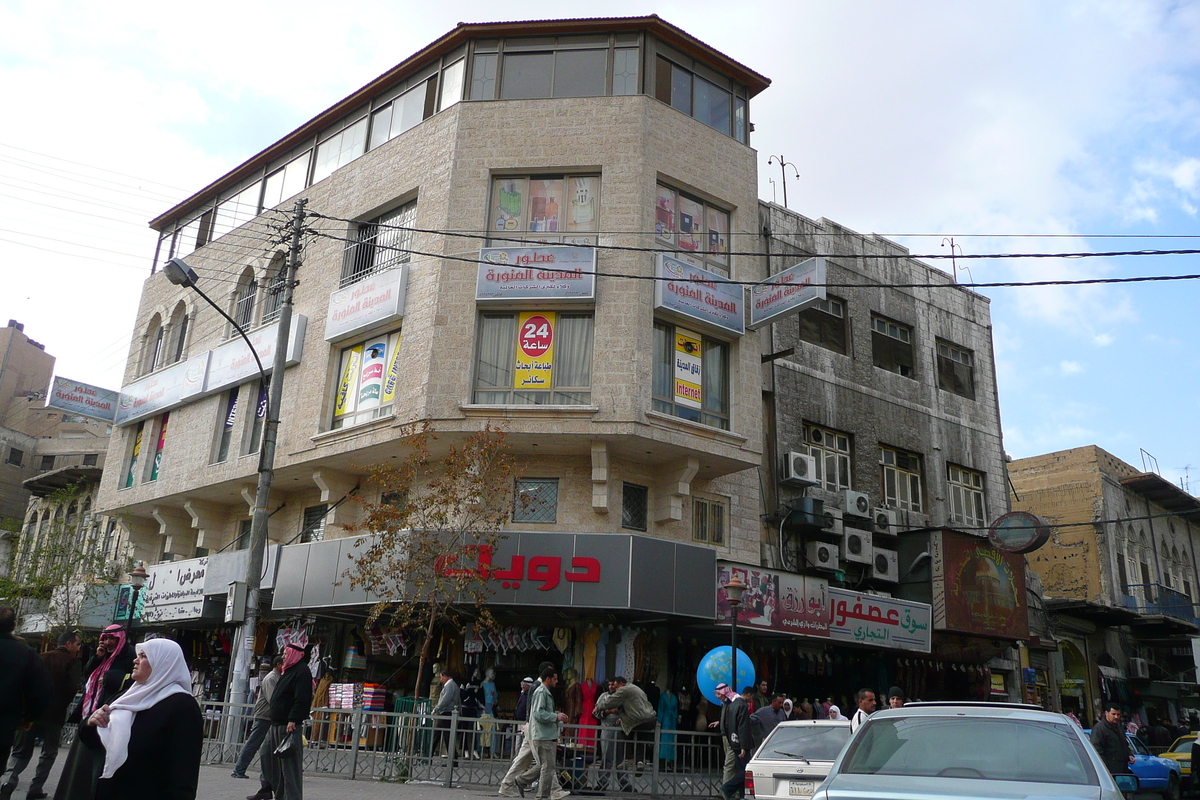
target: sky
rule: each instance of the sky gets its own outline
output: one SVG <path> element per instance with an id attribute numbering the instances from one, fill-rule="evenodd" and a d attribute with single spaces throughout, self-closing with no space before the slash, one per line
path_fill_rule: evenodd
<path id="1" fill-rule="evenodd" d="M 154 255 L 152 219 L 463 21 L 657 14 L 769 78 L 773 84 L 751 102 L 762 199 L 783 201 L 782 175 L 768 157 L 787 160 L 788 206 L 803 215 L 890 237 L 918 253 L 963 255 L 1200 249 L 1200 3 L 1177 0 L 1046 0 L 1039 2 L 840 0 L 769 2 L 524 2 L 512 8 L 470 0 L 432 6 L 408 2 L 208 2 L 201 8 L 119 0 L 103 4 L 8 0 L 0 4 L 0 83 L 7 122 L 0 130 L 0 321 L 16 319 L 57 358 L 57 375 L 116 389 L 120 387 L 139 295 Z M 991 303 L 1005 450 L 1015 458 L 1092 444 L 1200 494 L 1200 281 L 1106 285 L 978 289 Z M 1200 255 L 929 261 L 967 282 L 1033 281 L 1199 274 Z"/>

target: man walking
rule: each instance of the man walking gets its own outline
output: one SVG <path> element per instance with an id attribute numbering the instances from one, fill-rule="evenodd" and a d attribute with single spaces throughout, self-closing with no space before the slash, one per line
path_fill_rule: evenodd
<path id="1" fill-rule="evenodd" d="M 761 732 L 760 741 L 770 734 L 779 723 L 788 719 L 788 715 L 784 708 L 784 696 L 775 692 L 767 704 L 753 712 L 751 716 L 752 722 L 757 722 Z"/>
<path id="2" fill-rule="evenodd" d="M 19 731 L 15 738 L 8 779 L 0 789 L 0 799 L 6 800 L 11 797 L 18 785 L 20 775 L 31 761 L 36 737 L 42 740 L 40 757 L 26 795 L 31 800 L 46 798 L 44 786 L 57 756 L 67 709 L 82 683 L 82 665 L 79 658 L 80 638 L 75 632 L 66 632 L 58 637 L 58 647 L 40 656 L 49 678 L 51 693 L 44 712 L 28 729 Z"/>
<path id="3" fill-rule="evenodd" d="M 876 697 L 874 691 L 866 688 L 862 688 L 856 693 L 855 698 L 858 708 L 850 719 L 850 728 L 852 735 L 863 724 L 876 709 Z"/>
<path id="4" fill-rule="evenodd" d="M 276 656 L 272 662 L 272 668 L 263 678 L 260 683 L 258 696 L 253 711 L 253 722 L 250 732 L 232 772 L 232 777 L 245 779 L 249 777 L 246 771 L 263 742 L 271 724 L 270 707 L 271 699 L 282 672 L 283 656 Z M 271 790 L 271 786 L 263 784 L 261 789 Z"/>
<path id="5" fill-rule="evenodd" d="M 737 694 L 727 684 L 721 683 L 716 688 L 716 692 L 723 702 L 718 723 L 723 743 L 726 748 L 726 762 L 723 774 L 724 782 L 719 788 L 723 800 L 733 800 L 743 794 L 745 778 L 745 767 L 750 758 L 750 723 L 747 703 L 743 697 Z"/>
<path id="6" fill-rule="evenodd" d="M 308 652 L 298 645 L 288 644 L 284 650 L 281 676 L 275 687 L 270 703 L 271 726 L 264 742 L 263 758 L 259 760 L 263 771 L 261 783 L 264 788 L 246 800 L 271 800 L 273 791 L 276 800 L 302 800 L 302 770 L 303 754 L 302 725 L 309 718 L 312 699 L 312 677 L 308 665 Z M 285 754 L 277 755 L 276 751 L 286 741 L 290 741 L 290 747 Z"/>
<path id="7" fill-rule="evenodd" d="M 1092 729 L 1091 742 L 1109 771 L 1112 775 L 1129 773 L 1134 757 L 1127 739 L 1120 726 L 1121 712 L 1120 708 L 1111 702 L 1106 708 L 1103 717 Z"/>
<path id="8" fill-rule="evenodd" d="M 438 676 L 442 686 L 437 703 L 431 712 L 435 718 L 435 734 L 432 745 L 433 749 L 431 754 L 436 755 L 440 743 L 444 743 L 446 756 L 449 757 L 451 749 L 449 733 L 451 720 L 438 718 L 442 716 L 448 716 L 456 712 L 461 713 L 462 703 L 460 690 L 449 669 L 443 669 Z M 449 768 L 453 769 L 452 761 Z"/>
<path id="9" fill-rule="evenodd" d="M 556 749 L 560 731 L 560 724 L 565 723 L 568 719 L 565 713 L 555 711 L 554 700 L 551 691 L 558 683 L 558 677 L 553 667 L 547 667 L 541 672 L 541 684 L 535 689 L 529 705 L 528 732 L 536 758 L 540 766 L 537 800 L 551 800 L 555 778 Z"/>
<path id="10" fill-rule="evenodd" d="M 7 764 L 16 730 L 22 723 L 35 721 L 41 717 L 51 695 L 50 683 L 45 665 L 35 652 L 13 634 L 16 626 L 16 614 L 13 608 L 0 605 L 0 765 Z"/>
<path id="11" fill-rule="evenodd" d="M 540 774 L 540 765 L 528 733 L 529 726 L 528 722 L 520 729 L 523 734 L 520 744 L 507 772 L 500 783 L 498 794 L 507 797 L 524 796 L 524 791 Z M 556 772 L 553 776 L 552 800 L 562 800 L 571 793 L 563 789 Z M 539 667 L 539 675 L 547 669 L 553 670 L 553 665 L 549 662 L 543 662 Z M 531 690 L 522 695 L 530 698 L 541 682 L 540 678 Z M 526 709 L 528 714 L 528 703 Z"/>

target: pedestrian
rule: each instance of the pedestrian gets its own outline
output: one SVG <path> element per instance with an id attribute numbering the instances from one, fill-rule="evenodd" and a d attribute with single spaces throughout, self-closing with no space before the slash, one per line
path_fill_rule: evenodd
<path id="1" fill-rule="evenodd" d="M 16 736 L 7 780 L 0 788 L 0 800 L 11 797 L 18 785 L 20 775 L 31 761 L 36 737 L 41 739 L 41 755 L 25 796 L 31 800 L 39 800 L 48 796 L 44 791 L 44 786 L 57 756 L 68 707 L 75 696 L 82 682 L 82 666 L 78 657 L 80 649 L 80 638 L 76 632 L 67 632 L 59 635 L 57 648 L 41 655 L 49 678 L 51 695 L 42 715 L 29 729 L 19 731 Z"/>
<path id="2" fill-rule="evenodd" d="M 842 714 L 839 707 L 834 703 L 829 706 L 827 719 L 838 721 L 845 721 L 849 722 L 850 720 Z"/>
<path id="3" fill-rule="evenodd" d="M 761 732 L 761 737 L 756 737 L 760 743 L 781 722 L 789 719 L 789 712 L 785 707 L 785 699 L 782 694 L 774 693 L 769 702 L 751 715 L 752 724 L 757 724 Z"/>
<path id="4" fill-rule="evenodd" d="M 80 733 L 85 745 L 98 751 L 103 766 L 95 794 L 96 800 L 124 800 L 150 794 L 157 800 L 196 800 L 203 739 L 203 718 L 199 705 L 191 693 L 191 680 L 182 649 L 171 639 L 156 638 L 137 645 L 132 677 L 133 685 L 112 703 L 103 705 L 89 716 Z"/>
<path id="5" fill-rule="evenodd" d="M 83 669 L 84 695 L 79 705 L 67 721 L 79 723 L 80 730 L 86 726 L 86 721 L 95 710 L 112 701 L 128 687 L 136 654 L 134 646 L 127 641 L 126 631 L 120 624 L 112 624 L 101 632 L 96 650 Z M 96 790 L 96 786 L 103 764 L 96 751 L 85 746 L 78 733 L 69 750 L 54 793 L 54 800 L 93 800 Z"/>
<path id="6" fill-rule="evenodd" d="M 514 720 L 523 722 L 527 720 L 530 692 L 534 682 L 533 677 L 527 677 L 521 680 L 520 689 L 520 693 L 516 703 L 514 715 Z"/>
<path id="7" fill-rule="evenodd" d="M 461 714 L 462 708 L 462 701 L 460 689 L 451 672 L 444 667 L 439 674 L 439 679 L 442 685 L 438 700 L 431 713 L 434 717 L 435 732 L 433 737 L 431 754 L 436 756 L 440 744 L 444 744 L 446 757 L 450 757 L 451 749 L 449 735 L 451 720 L 447 717 L 456 712 Z M 449 768 L 453 769 L 452 761 Z"/>
<path id="8" fill-rule="evenodd" d="M 562 723 L 566 722 L 568 718 L 565 713 L 556 711 L 553 696 L 551 690 L 558 684 L 558 677 L 553 667 L 547 667 L 540 675 L 541 683 L 535 690 L 530 701 L 528 726 L 529 736 L 540 767 L 537 800 L 551 800 L 555 778 L 556 751 Z"/>
<path id="9" fill-rule="evenodd" d="M 615 690 L 611 692 L 601 705 L 598 699 L 595 709 L 617 711 L 623 735 L 622 748 L 625 762 L 634 761 L 635 775 L 640 775 L 647 758 L 647 749 L 652 746 L 653 732 L 657 724 L 657 712 L 641 688 L 628 682 L 623 676 L 617 676 L 614 680 Z"/>
<path id="10" fill-rule="evenodd" d="M 723 777 L 724 781 L 718 789 L 723 800 L 733 800 L 743 795 L 745 780 L 745 767 L 750 758 L 750 717 L 747 703 L 743 696 L 739 696 L 727 684 L 721 683 L 716 688 L 716 692 L 723 702 L 718 725 L 727 754 Z"/>
<path id="11" fill-rule="evenodd" d="M 850 719 L 850 728 L 852 735 L 863 724 L 876 709 L 876 699 L 875 692 L 866 688 L 862 688 L 855 694 L 855 702 L 859 705 L 857 709 Z"/>
<path id="12" fill-rule="evenodd" d="M 247 800 L 272 800 L 272 789 L 276 800 L 302 800 L 303 724 L 309 717 L 312 700 L 312 676 L 308 666 L 308 650 L 295 644 L 288 644 L 284 650 L 281 676 L 275 687 L 270 703 L 271 726 L 264 741 L 260 766 L 262 770 L 261 786 L 268 787 L 250 796 Z M 291 743 L 281 754 L 279 749 L 286 741 Z"/>
<path id="13" fill-rule="evenodd" d="M 769 691 L 769 685 L 767 679 L 758 681 L 757 692 L 752 699 L 752 706 L 750 710 L 752 714 L 757 711 L 770 705 L 773 695 Z"/>
<path id="14" fill-rule="evenodd" d="M 610 779 L 615 779 L 615 771 L 618 740 L 621 733 L 619 716 L 616 710 L 599 708 L 594 704 L 592 714 L 597 720 L 601 729 L 599 738 L 600 758 L 600 776 L 598 790 L 603 791 L 607 790 Z M 595 704 L 604 704 L 617 687 L 615 679 L 610 678 L 606 683 L 606 690 L 597 697 Z"/>
<path id="15" fill-rule="evenodd" d="M 1130 766 L 1135 760 L 1127 738 L 1120 728 L 1121 710 L 1114 704 L 1110 703 L 1106 706 L 1103 718 L 1092 728 L 1091 741 L 1109 772 L 1114 775 L 1131 772 Z"/>
<path id="16" fill-rule="evenodd" d="M 890 708 L 902 708 L 905 703 L 905 697 L 902 689 L 898 686 L 889 687 L 887 699 Z"/>
<path id="17" fill-rule="evenodd" d="M 41 718 L 51 693 L 49 677 L 45 665 L 33 650 L 14 634 L 17 619 L 15 610 L 8 606 L 0 606 L 0 768 L 7 764 L 17 728 Z"/>
<path id="18" fill-rule="evenodd" d="M 271 663 L 271 668 L 261 681 L 253 710 L 253 724 L 231 774 L 235 778 L 248 779 L 247 770 L 253 758 L 260 748 L 270 728 L 271 723 L 270 710 L 270 702 L 275 688 L 282 673 L 283 656 L 276 656 Z M 259 789 L 271 790 L 270 785 L 262 784 Z"/>
<path id="19" fill-rule="evenodd" d="M 529 725 L 527 720 L 525 725 L 521 727 L 522 736 L 520 746 L 500 784 L 498 794 L 507 797 L 524 796 L 525 789 L 538 779 L 541 771 L 539 762 L 529 736 Z M 562 787 L 556 772 L 553 776 L 552 800 L 562 800 L 571 793 Z M 548 668 L 554 668 L 550 662 L 542 662 L 538 670 L 538 676 Z M 529 698 L 541 683 L 540 677 L 528 692 Z"/>

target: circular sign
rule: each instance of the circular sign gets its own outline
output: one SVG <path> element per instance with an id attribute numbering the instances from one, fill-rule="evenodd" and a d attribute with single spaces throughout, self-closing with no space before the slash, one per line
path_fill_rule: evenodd
<path id="1" fill-rule="evenodd" d="M 727 645 L 712 649 L 702 657 L 697 669 L 697 688 L 710 702 L 720 705 L 723 700 L 715 693 L 716 686 L 722 683 L 728 684 L 732 675 L 732 648 Z M 740 692 L 741 688 L 755 685 L 755 668 L 748 654 L 738 647 L 737 654 L 737 678 L 735 691 Z"/>
<path id="2" fill-rule="evenodd" d="M 524 354 L 531 358 L 536 358 L 545 354 L 551 346 L 553 339 L 553 327 L 546 317 L 539 315 L 535 315 L 528 318 L 522 326 L 519 336 L 519 347 Z"/>
<path id="3" fill-rule="evenodd" d="M 1017 511 L 1006 514 L 995 520 L 988 532 L 988 539 L 995 547 L 1008 552 L 1022 554 L 1036 550 L 1045 544 L 1050 536 L 1050 530 L 1045 521 L 1031 512 Z"/>

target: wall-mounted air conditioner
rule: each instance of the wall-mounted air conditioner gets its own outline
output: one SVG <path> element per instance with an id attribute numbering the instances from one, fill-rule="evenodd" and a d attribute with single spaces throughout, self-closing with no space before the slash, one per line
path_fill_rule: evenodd
<path id="1" fill-rule="evenodd" d="M 1149 663 L 1146 659 L 1140 658 L 1129 658 L 1129 672 L 1131 678 L 1144 679 L 1150 679 Z"/>
<path id="2" fill-rule="evenodd" d="M 886 508 L 876 508 L 873 512 L 873 532 L 877 534 L 896 536 L 899 532 L 899 514 L 894 510 Z"/>
<path id="3" fill-rule="evenodd" d="M 875 547 L 869 568 L 869 577 L 875 580 L 885 581 L 894 583 L 898 581 L 898 552 Z"/>
<path id="4" fill-rule="evenodd" d="M 873 554 L 872 537 L 871 532 L 854 529 L 847 529 L 840 543 L 840 554 L 843 561 L 871 564 Z"/>
<path id="5" fill-rule="evenodd" d="M 784 482 L 807 485 L 813 485 L 817 483 L 816 476 L 816 461 L 814 457 L 798 452 L 788 452 L 785 459 L 784 472 Z"/>
<path id="6" fill-rule="evenodd" d="M 838 545 L 821 542 L 809 542 L 806 547 L 806 566 L 818 569 L 829 570 L 838 570 Z"/>
<path id="7" fill-rule="evenodd" d="M 868 518 L 872 516 L 871 512 L 872 508 L 870 498 L 867 494 L 851 490 L 844 490 L 841 495 L 841 507 L 846 513 Z"/>
<path id="8" fill-rule="evenodd" d="M 840 509 L 829 507 L 825 507 L 823 513 L 824 522 L 823 527 L 823 533 L 838 536 L 842 536 L 844 532 L 843 521 L 843 513 Z"/>

